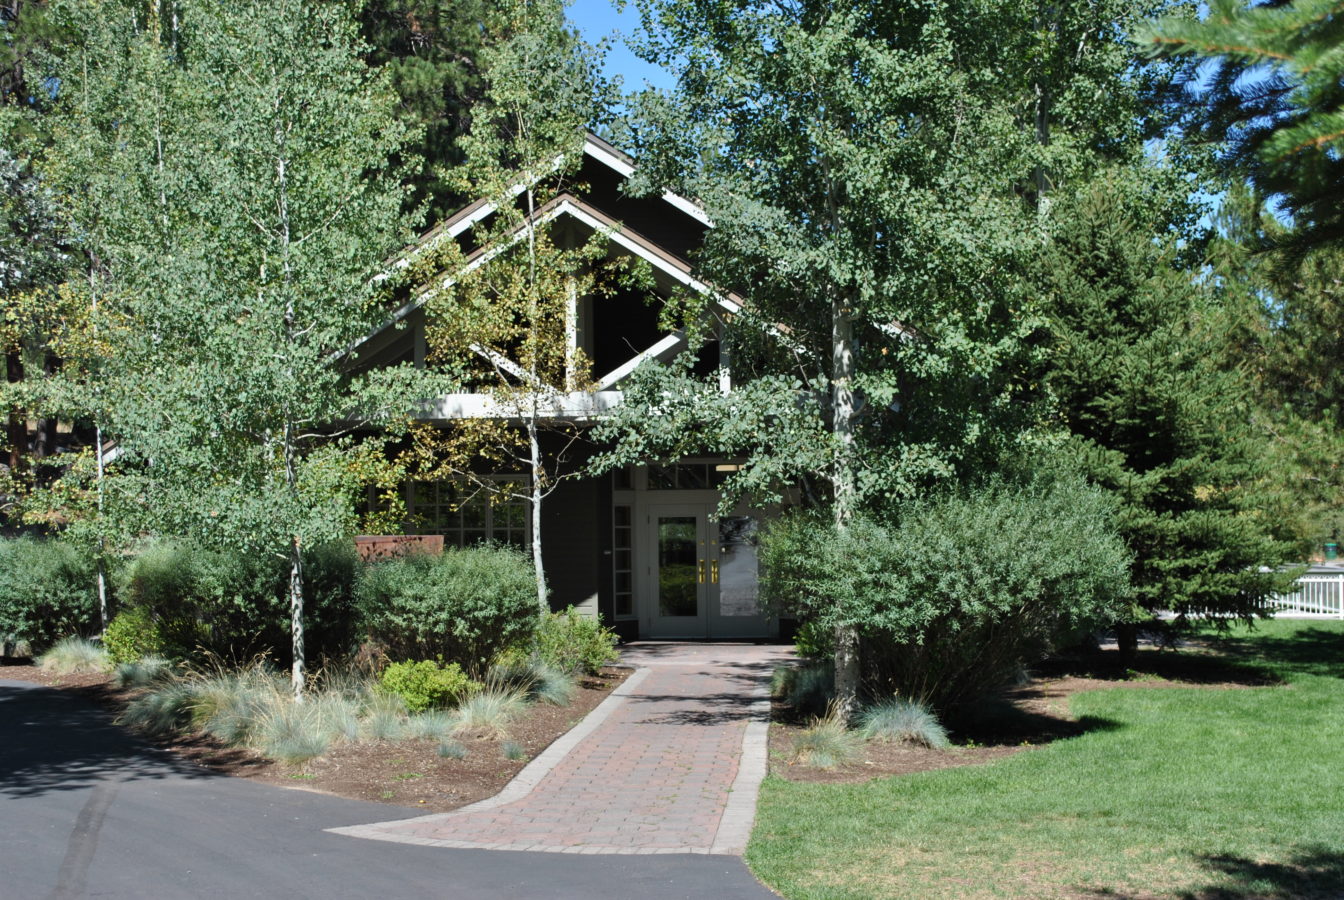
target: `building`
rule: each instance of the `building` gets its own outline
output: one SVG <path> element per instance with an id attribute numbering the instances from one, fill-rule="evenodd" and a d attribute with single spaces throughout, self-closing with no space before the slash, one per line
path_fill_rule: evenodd
<path id="1" fill-rule="evenodd" d="M 758 606 L 756 534 L 768 510 L 740 507 L 719 518 L 719 485 L 738 462 L 700 457 L 563 481 L 542 505 L 541 537 L 545 566 L 555 608 L 574 606 L 613 625 L 624 638 L 767 638 L 778 634 L 778 625 Z M 581 244 L 595 234 L 606 235 L 608 253 L 642 260 L 652 274 L 652 296 L 628 288 L 596 296 L 570 296 L 565 317 L 565 341 L 592 369 L 581 378 L 589 390 L 570 390 L 571 385 L 547 385 L 545 418 L 583 427 L 622 402 L 622 383 L 645 361 L 666 362 L 689 348 L 687 335 L 659 327 L 659 303 L 677 291 L 695 291 L 708 298 L 712 309 L 730 315 L 740 308 L 735 296 L 718 294 L 696 279 L 687 260 L 711 224 L 697 204 L 669 192 L 654 197 L 628 198 L 620 190 L 633 171 L 632 160 L 598 137 L 586 137 L 581 168 L 570 181 L 581 189 L 558 190 L 534 209 L 531 220 L 558 244 Z M 526 545 L 534 539 L 525 500 L 490 504 L 480 497 L 465 500 L 452 484 L 408 484 L 406 501 L 420 532 L 443 534 L 447 544 L 464 545 L 487 539 Z M 422 365 L 426 356 L 425 311 L 421 301 L 410 297 L 391 319 L 354 349 L 360 368 L 411 362 Z M 456 241 L 463 269 L 440 276 L 449 279 L 490 259 L 495 247 L 481 238 L 498 210 L 483 199 L 465 207 L 423 237 L 412 254 L 428 252 L 446 241 Z M 440 397 L 426 407 L 425 420 L 446 426 L 466 417 L 509 418 L 492 393 L 458 393 Z M 716 331 L 697 349 L 696 372 L 718 375 L 722 391 L 733 387 L 728 357 Z M 496 366 L 512 372 L 518 367 L 496 351 L 479 349 Z M 500 479 L 526 478 L 507 472 Z"/>

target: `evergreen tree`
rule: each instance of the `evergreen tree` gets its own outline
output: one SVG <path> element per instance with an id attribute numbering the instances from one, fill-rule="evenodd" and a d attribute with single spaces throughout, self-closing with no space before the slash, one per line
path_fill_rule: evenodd
<path id="1" fill-rule="evenodd" d="M 1283 245 L 1299 253 L 1312 245 L 1338 242 L 1344 235 L 1344 164 L 1339 157 L 1344 137 L 1344 16 L 1335 0 L 1298 0 L 1248 4 L 1240 0 L 1211 0 L 1205 19 L 1167 17 L 1139 30 L 1136 38 L 1158 56 L 1188 56 L 1211 65 L 1191 68 L 1184 81 L 1185 94 L 1178 98 L 1187 128 L 1225 145 L 1225 159 L 1236 171 L 1245 172 L 1262 195 L 1280 198 L 1282 211 L 1291 216 L 1295 229 L 1284 237 Z"/>
<path id="2" fill-rule="evenodd" d="M 359 11 L 361 30 L 370 47 L 366 57 L 371 65 L 385 67 L 399 101 L 398 118 L 414 130 L 397 155 L 404 159 L 411 189 L 406 198 L 406 209 L 424 217 L 431 225 L 474 197 L 465 196 L 446 178 L 446 171 L 463 161 L 456 142 L 468 130 L 472 106 L 481 98 L 485 83 L 479 58 L 491 35 L 498 32 L 499 5 L 483 0 L 370 0 Z"/>
<path id="3" fill-rule="evenodd" d="M 1060 201 L 1055 235 L 1039 262 L 1039 279 L 1044 289 L 1050 346 L 1042 381 L 1054 398 L 1074 454 L 1090 479 L 1115 494 L 1122 507 L 1117 523 L 1134 556 L 1133 579 L 1137 612 L 1218 613 L 1250 619 L 1268 593 L 1283 586 L 1282 573 L 1261 571 L 1290 561 L 1294 548 L 1278 500 L 1265 479 L 1265 449 L 1251 423 L 1251 382 L 1217 350 L 1229 343 L 1234 322 L 1211 289 L 1179 263 L 1178 246 L 1154 212 L 1152 184 L 1121 173 Z M 1124 642 L 1132 649 L 1133 629 L 1123 628 Z"/>

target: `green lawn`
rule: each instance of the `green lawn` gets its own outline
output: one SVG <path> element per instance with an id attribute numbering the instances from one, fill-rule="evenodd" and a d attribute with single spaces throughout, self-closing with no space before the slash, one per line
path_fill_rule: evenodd
<path id="1" fill-rule="evenodd" d="M 790 898 L 1087 897 L 1300 898 L 1344 895 L 1344 621 L 1265 622 L 1254 633 L 1240 628 L 1218 643 L 1243 668 L 1279 676 L 1286 684 L 1249 688 L 1119 688 L 1077 695 L 1072 710 L 1096 726 L 1086 734 L 991 764 L 880 780 L 860 785 L 795 784 L 771 777 L 763 787 L 757 824 L 746 860 L 763 881 Z"/>

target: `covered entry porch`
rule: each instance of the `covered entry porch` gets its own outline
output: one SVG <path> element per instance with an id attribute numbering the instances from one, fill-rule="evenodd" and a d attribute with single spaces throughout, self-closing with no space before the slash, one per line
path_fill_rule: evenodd
<path id="1" fill-rule="evenodd" d="M 720 460 L 688 460 L 669 465 L 634 467 L 613 473 L 611 491 L 611 547 L 603 554 L 610 559 L 612 617 L 623 636 L 660 639 L 766 639 L 778 636 L 778 622 L 764 612 L 759 601 L 759 566 L 757 549 L 760 527 L 771 511 L 741 505 L 719 516 L 720 485 L 738 464 Z"/>

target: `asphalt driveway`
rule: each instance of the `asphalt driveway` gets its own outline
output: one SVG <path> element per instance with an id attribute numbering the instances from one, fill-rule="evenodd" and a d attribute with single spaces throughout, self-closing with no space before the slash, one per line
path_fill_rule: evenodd
<path id="1" fill-rule="evenodd" d="M 111 723 L 103 712 L 76 695 L 19 682 L 0 681 L 0 898 L 124 897 L 449 898 L 773 898 L 736 857 L 701 855 L 575 855 L 439 848 L 368 841 L 327 833 L 324 829 L 395 818 L 398 808 L 261 785 L 208 772 L 148 747 Z"/>

